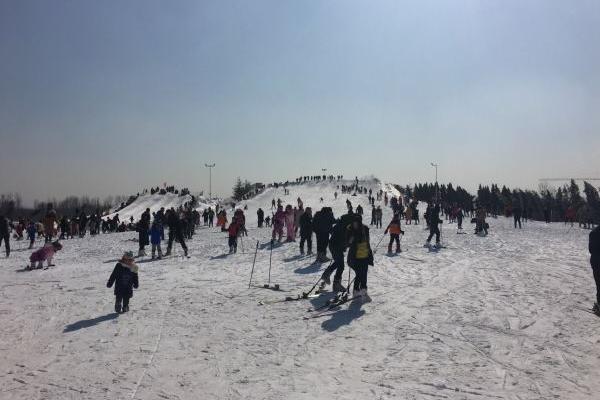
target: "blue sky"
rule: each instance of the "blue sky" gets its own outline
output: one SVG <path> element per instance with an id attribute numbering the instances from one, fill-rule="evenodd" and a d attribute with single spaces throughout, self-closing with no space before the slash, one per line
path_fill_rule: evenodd
<path id="1" fill-rule="evenodd" d="M 372 174 L 400 184 L 433 179 L 432 160 L 440 164 L 440 181 L 451 181 L 472 188 L 482 181 L 536 189 L 539 177 L 600 175 L 600 2 L 594 1 L 207 1 L 42 1 L 4 0 L 0 2 L 0 192 L 21 192 L 27 201 L 76 194 L 99 196 L 129 193 L 164 182 L 189 186 L 192 190 L 209 189 L 205 162 L 215 162 L 212 191 L 228 195 L 237 175 L 253 181 L 271 181 L 318 173 L 322 168 L 350 177 Z"/>

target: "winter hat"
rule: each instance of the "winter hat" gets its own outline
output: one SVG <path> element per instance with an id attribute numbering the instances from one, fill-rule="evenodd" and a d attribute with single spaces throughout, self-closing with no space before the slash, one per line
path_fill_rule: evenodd
<path id="1" fill-rule="evenodd" d="M 129 260 L 133 261 L 134 259 L 134 255 L 132 251 L 127 251 L 123 254 L 122 259 L 124 261 Z"/>

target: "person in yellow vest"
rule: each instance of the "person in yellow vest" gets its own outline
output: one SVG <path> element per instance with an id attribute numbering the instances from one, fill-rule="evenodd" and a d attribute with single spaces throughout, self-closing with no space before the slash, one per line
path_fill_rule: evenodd
<path id="1" fill-rule="evenodd" d="M 401 229 L 401 225 L 400 218 L 398 213 L 394 214 L 394 215 L 392 220 L 387 227 L 384 234 L 390 233 L 390 241 L 388 247 L 388 254 L 392 254 L 392 246 L 395 241 L 396 244 L 396 253 L 400 253 L 402 251 L 400 245 L 400 235 L 405 233 Z"/>
<path id="2" fill-rule="evenodd" d="M 348 227 L 346 233 L 346 242 L 349 247 L 347 262 L 350 267 L 356 272 L 353 289 L 353 296 L 366 302 L 370 301 L 367 291 L 367 278 L 369 265 L 373 265 L 373 253 L 370 246 L 369 228 L 362 224 L 362 217 L 356 216 L 355 220 Z"/>

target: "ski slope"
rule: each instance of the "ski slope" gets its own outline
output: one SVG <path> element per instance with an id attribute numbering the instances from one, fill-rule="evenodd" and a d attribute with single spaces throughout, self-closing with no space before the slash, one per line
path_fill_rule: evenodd
<path id="1" fill-rule="evenodd" d="M 113 313 L 114 295 L 105 285 L 115 262 L 125 250 L 136 250 L 135 231 L 66 241 L 53 269 L 21 272 L 30 253 L 23 243 L 14 243 L 15 253 L 0 263 L 0 399 L 500 399 L 597 399 L 600 388 L 600 319 L 585 311 L 592 304 L 595 291 L 587 254 L 587 231 L 556 224 L 526 223 L 523 230 L 513 230 L 511 219 L 490 219 L 490 236 L 483 238 L 472 234 L 472 225 L 465 224 L 467 234 L 458 236 L 454 225 L 443 224 L 443 237 L 447 248 L 435 253 L 422 247 L 427 233 L 422 226 L 404 226 L 403 254 L 389 258 L 385 253 L 387 236 L 378 248 L 369 275 L 370 303 L 353 302 L 319 314 L 307 310 L 324 302 L 329 296 L 309 300 L 258 305 L 308 290 L 326 266 L 298 256 L 298 243 L 275 246 L 272 255 L 272 283 L 279 283 L 284 293 L 264 289 L 269 269 L 269 229 L 256 229 L 256 208 L 270 210 L 272 197 L 294 205 L 298 196 L 315 211 L 323 205 L 332 206 L 337 217 L 345 208 L 346 195 L 333 199 L 335 185 L 326 183 L 290 186 L 290 196 L 272 188 L 247 202 L 249 235 L 243 238 L 238 254 L 227 255 L 226 235 L 213 228 L 200 228 L 189 245 L 192 258 L 181 258 L 181 248 L 174 247 L 175 256 L 161 261 L 138 260 L 140 287 L 132 297 L 130 313 L 117 316 Z M 257 240 L 259 244 L 252 288 L 247 288 Z M 355 205 L 361 203 L 370 217 L 366 196 L 348 197 Z M 373 248 L 384 230 L 371 228 Z M 392 215 L 387 207 L 384 211 L 384 227 Z"/>

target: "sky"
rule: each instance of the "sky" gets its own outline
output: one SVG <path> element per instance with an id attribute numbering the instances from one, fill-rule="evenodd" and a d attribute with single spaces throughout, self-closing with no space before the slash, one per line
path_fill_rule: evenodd
<path id="1" fill-rule="evenodd" d="M 0 193 L 20 192 L 26 202 L 70 195 L 103 196 L 132 193 L 165 183 L 208 191 L 209 175 L 205 163 L 213 163 L 212 193 L 229 196 L 236 177 L 261 182 L 279 181 L 322 172 L 353 178 L 372 174 L 383 180 L 401 184 L 435 180 L 431 162 L 439 163 L 439 180 L 473 189 L 481 182 L 536 189 L 540 178 L 589 176 L 600 178 L 600 2 L 595 0 L 401 1 L 308 0 L 182 1 L 60 1 L 0 0 Z"/>

